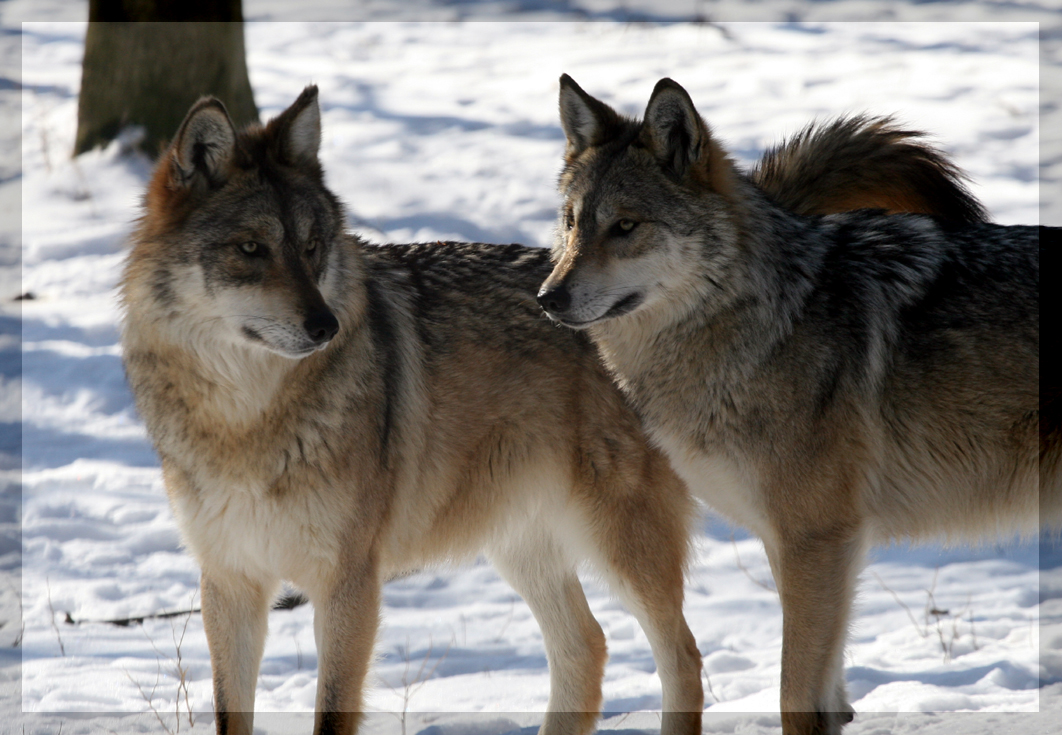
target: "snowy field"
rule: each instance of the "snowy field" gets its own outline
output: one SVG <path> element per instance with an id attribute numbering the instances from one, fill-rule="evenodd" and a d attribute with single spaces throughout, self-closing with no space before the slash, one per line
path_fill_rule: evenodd
<path id="1" fill-rule="evenodd" d="M 309 83 L 319 84 L 324 126 L 321 155 L 329 184 L 347 205 L 351 227 L 377 243 L 451 239 L 548 244 L 558 201 L 554 186 L 564 143 L 556 112 L 557 77 L 567 71 L 590 93 L 631 114 L 639 115 L 657 78 L 670 75 L 686 87 L 706 119 L 743 165 L 811 120 L 853 111 L 889 114 L 930 133 L 973 178 L 973 189 L 1000 223 L 1037 223 L 1040 123 L 1037 25 L 1033 24 L 626 23 L 577 21 L 501 23 L 248 23 L 246 30 L 249 73 L 263 120 L 280 112 Z M 122 377 L 114 287 L 150 164 L 121 141 L 71 160 L 85 25 L 72 22 L 11 23 L 1 29 L 21 43 L 21 178 L 8 159 L 0 159 L 0 203 L 9 208 L 21 187 L 22 279 L 4 283 L 0 336 L 0 439 L 21 428 L 22 505 L 1 505 L 3 529 L 21 521 L 21 588 L 11 574 L 0 581 L 0 733 L 212 732 L 210 666 L 200 615 L 179 615 L 122 627 L 100 622 L 198 607 L 198 569 L 183 551 L 162 488 L 157 462 Z M 848 733 L 1052 733 L 1062 719 L 1062 547 L 1004 540 L 978 549 L 879 549 L 863 576 L 846 664 L 849 693 L 858 714 Z M 527 607 L 486 563 L 431 570 L 386 585 L 366 732 L 493 735 L 535 726 L 547 701 L 548 677 L 540 632 Z M 705 662 L 706 732 L 777 734 L 781 613 L 760 542 L 710 518 L 704 524 L 687 587 L 686 614 Z M 316 677 L 311 608 L 273 611 L 257 694 L 256 733 L 310 732 Z M 659 682 L 644 634 L 601 584 L 587 576 L 586 592 L 609 641 L 603 728 L 645 733 L 658 726 Z M 19 470 L 17 438 L 0 447 L 0 472 Z M 278 4 L 245 2 L 248 18 L 274 18 Z M 15 570 L 20 548 L 0 545 L 2 569 Z M 21 414 L 19 404 L 18 318 L 21 322 Z"/>

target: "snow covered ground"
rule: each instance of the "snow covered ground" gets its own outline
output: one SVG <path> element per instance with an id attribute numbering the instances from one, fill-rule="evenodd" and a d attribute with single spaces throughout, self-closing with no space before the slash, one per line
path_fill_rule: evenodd
<path id="1" fill-rule="evenodd" d="M 889 114 L 931 133 L 974 178 L 974 190 L 1000 223 L 1038 222 L 1038 183 L 1039 157 L 1039 62 L 1036 24 L 627 23 L 574 21 L 502 23 L 248 23 L 246 37 L 251 80 L 264 120 L 282 110 L 308 82 L 319 84 L 324 128 L 322 155 L 329 183 L 348 206 L 351 227 L 377 242 L 452 239 L 547 244 L 558 200 L 554 189 L 563 143 L 556 112 L 557 76 L 568 71 L 585 89 L 630 114 L 640 113 L 657 78 L 670 75 L 685 86 L 717 134 L 743 163 L 814 118 L 855 111 Z M 0 569 L 23 571 L 0 579 L 0 631 L 0 731 L 38 733 L 211 731 L 210 667 L 200 616 L 186 615 L 122 627 L 96 622 L 197 607 L 198 568 L 181 550 L 154 456 L 121 375 L 114 287 L 150 164 L 120 141 L 72 160 L 84 24 L 40 22 L 13 27 L 5 18 L 2 31 L 21 42 L 21 165 L 0 157 L 0 207 L 9 208 L 21 189 L 22 282 L 4 284 L 0 335 L 0 471 L 22 471 L 22 508 L 13 502 L 19 478 L 9 477 L 0 511 L 0 531 L 21 523 L 21 545 L 0 545 Z M 879 549 L 863 577 L 847 663 L 848 690 L 859 715 L 847 732 L 1049 733 L 1062 718 L 1062 554 L 1057 544 L 1004 542 L 979 549 Z M 429 570 L 386 586 L 368 732 L 493 735 L 536 725 L 547 700 L 548 678 L 540 633 L 526 606 L 485 562 L 459 568 Z M 716 520 L 707 520 L 687 588 L 687 616 L 704 660 L 708 732 L 777 733 L 781 613 L 760 542 Z M 311 608 L 274 611 L 258 689 L 256 730 L 266 733 L 309 732 L 316 679 Z M 604 728 L 643 731 L 658 725 L 659 683 L 644 634 L 600 584 L 587 577 L 586 590 L 609 641 Z M 277 3 L 246 1 L 247 18 L 276 18 Z M 533 4 L 546 18 L 565 14 L 561 3 Z"/>

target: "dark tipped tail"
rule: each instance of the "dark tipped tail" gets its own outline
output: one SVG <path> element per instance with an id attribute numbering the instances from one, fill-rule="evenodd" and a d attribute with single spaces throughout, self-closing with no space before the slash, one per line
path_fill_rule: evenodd
<path id="1" fill-rule="evenodd" d="M 891 118 L 855 116 L 824 124 L 813 123 L 779 146 L 766 151 L 759 165 L 749 175 L 750 179 L 786 209 L 800 215 L 829 214 L 868 208 L 885 210 L 890 213 L 920 213 L 933 215 L 952 226 L 988 221 L 987 211 L 965 186 L 966 175 L 940 151 L 921 140 L 926 134 L 897 127 Z"/>

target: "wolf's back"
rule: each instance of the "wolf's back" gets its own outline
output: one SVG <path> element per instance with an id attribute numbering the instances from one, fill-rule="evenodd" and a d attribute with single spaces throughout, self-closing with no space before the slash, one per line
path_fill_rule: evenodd
<path id="1" fill-rule="evenodd" d="M 566 355 L 584 368 L 597 364 L 596 351 L 584 334 L 571 330 L 559 329 L 544 317 L 535 297 L 536 290 L 552 269 L 548 249 L 514 244 L 504 245 L 480 243 L 437 242 L 371 247 L 364 249 L 369 279 L 377 289 L 392 290 L 392 298 L 410 303 L 421 323 L 427 327 L 418 330 L 418 338 L 426 359 L 433 360 L 451 352 L 458 342 L 477 343 L 505 353 L 528 364 L 544 359 L 546 354 Z"/>

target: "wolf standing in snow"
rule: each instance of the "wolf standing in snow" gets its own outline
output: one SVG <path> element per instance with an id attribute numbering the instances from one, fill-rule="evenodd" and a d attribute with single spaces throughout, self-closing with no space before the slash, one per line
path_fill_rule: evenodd
<path id="1" fill-rule="evenodd" d="M 202 567 L 202 609 L 212 661 L 217 732 L 249 735 L 270 603 L 282 579 L 295 583 L 313 602 L 318 664 L 315 734 L 354 732 L 379 617 L 380 586 L 390 576 L 483 550 L 527 602 L 541 626 L 552 680 L 542 734 L 589 733 L 600 711 L 606 643 L 575 576 L 578 560 L 589 559 L 638 619 L 650 642 L 663 686 L 664 733 L 698 733 L 703 703 L 698 649 L 682 615 L 683 580 L 693 501 L 663 454 L 648 444 L 640 425 L 584 335 L 556 328 L 543 317 L 533 295 L 551 267 L 546 249 L 451 244 L 369 247 L 345 232 L 342 205 L 323 183 L 317 89 L 311 86 L 269 125 L 236 132 L 221 102 L 207 98 L 193 106 L 152 178 L 121 286 L 124 308 L 123 351 L 128 380 L 161 459 L 166 489 L 184 540 Z"/>
<path id="2" fill-rule="evenodd" d="M 981 212 L 972 198 L 941 218 L 867 210 L 812 217 L 793 215 L 736 170 L 681 86 L 666 78 L 657 83 L 641 123 L 623 118 L 565 76 L 561 77 L 560 109 L 568 146 L 560 186 L 564 199 L 551 272 L 538 297 L 552 319 L 588 334 L 653 437 L 698 498 L 762 537 L 779 590 L 784 615 L 781 694 L 783 731 L 788 735 L 835 734 L 853 717 L 842 678 L 844 644 L 855 583 L 868 544 L 900 538 L 980 539 L 992 534 L 1035 533 L 1040 522 L 1059 524 L 1062 500 L 1055 475 L 1038 484 L 1038 228 L 978 224 Z M 789 181 L 810 189 L 784 192 L 793 211 L 842 211 L 868 202 L 885 210 L 926 211 L 886 178 L 862 186 L 857 157 L 834 173 L 835 186 L 790 172 Z M 878 202 L 845 193 L 861 188 L 878 191 Z M 1040 447 L 1057 456 L 1057 439 Z M 921 190 L 932 201 L 933 185 Z"/>

